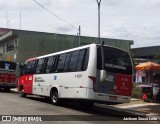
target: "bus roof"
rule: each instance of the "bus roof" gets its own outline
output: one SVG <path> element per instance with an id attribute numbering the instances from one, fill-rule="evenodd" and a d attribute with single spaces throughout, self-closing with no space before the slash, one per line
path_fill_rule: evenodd
<path id="1" fill-rule="evenodd" d="M 95 46 L 94 45 L 96 46 L 96 44 L 91 44 L 83 46 L 70 49 L 62 51 L 49 54 L 45 55 L 32 58 L 28 59 L 27 61 L 35 60 L 38 59 L 47 57 L 60 54 L 70 52 L 81 49 L 87 48 L 91 46 Z"/>
<path id="2" fill-rule="evenodd" d="M 70 52 L 81 49 L 87 48 L 92 46 L 96 46 L 96 45 L 100 46 L 102 44 L 97 44 L 94 43 L 90 44 L 83 46 L 78 47 L 66 50 L 64 50 L 62 51 L 49 54 L 48 54 L 41 56 L 36 57 L 28 59 L 27 61 L 30 61 L 38 59 L 47 57 L 55 55 L 58 55 L 64 53 Z M 105 45 L 103 46 L 105 46 L 117 49 L 121 50 L 125 52 L 128 52 L 124 50 L 113 46 Z"/>

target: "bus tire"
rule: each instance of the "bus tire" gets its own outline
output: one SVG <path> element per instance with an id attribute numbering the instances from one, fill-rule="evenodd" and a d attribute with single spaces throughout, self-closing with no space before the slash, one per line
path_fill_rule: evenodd
<path id="1" fill-rule="evenodd" d="M 58 97 L 58 90 L 55 88 L 54 87 L 51 91 L 50 95 L 51 103 L 54 105 L 60 105 L 60 99 Z"/>
<path id="2" fill-rule="evenodd" d="M 22 88 L 20 92 L 20 96 L 22 97 L 26 97 L 26 93 L 24 93 L 24 89 Z"/>

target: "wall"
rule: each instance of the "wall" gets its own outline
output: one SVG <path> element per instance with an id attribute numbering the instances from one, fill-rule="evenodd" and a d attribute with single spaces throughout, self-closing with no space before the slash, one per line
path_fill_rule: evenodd
<path id="1" fill-rule="evenodd" d="M 13 36 L 17 36 L 17 39 L 18 43 L 16 52 L 17 54 L 17 61 L 21 63 L 23 63 L 26 59 L 43 55 L 68 49 L 72 48 L 77 47 L 79 42 L 78 40 L 78 36 L 68 35 L 58 34 L 39 32 L 28 31 L 16 30 L 12 30 L 12 34 Z M 125 40 L 111 39 L 105 38 L 100 39 L 105 42 L 105 44 L 117 47 L 125 50 L 130 51 L 130 45 L 133 44 L 133 41 Z M 84 45 L 92 43 L 98 43 L 97 38 L 93 37 L 87 37 L 81 36 L 81 45 Z M 3 54 L 3 56 L 7 57 L 9 53 L 8 52 Z M 12 51 L 12 55 L 14 55 L 15 52 Z M 6 39 L 5 43 L 8 42 Z"/>

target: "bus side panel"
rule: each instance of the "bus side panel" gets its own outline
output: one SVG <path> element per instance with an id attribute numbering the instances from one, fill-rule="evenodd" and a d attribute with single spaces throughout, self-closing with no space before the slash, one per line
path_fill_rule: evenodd
<path id="1" fill-rule="evenodd" d="M 84 84 L 83 80 L 83 76 L 84 76 L 83 72 L 70 72 L 68 73 L 63 73 L 45 74 L 39 74 L 34 76 L 33 83 L 33 94 L 45 96 L 50 96 L 50 91 L 52 87 L 56 87 L 58 91 L 59 97 L 62 98 L 83 98 L 84 100 L 86 93 L 86 89 L 83 84 Z"/>
<path id="2" fill-rule="evenodd" d="M 15 83 L 16 79 L 16 75 L 14 74 L 10 74 L 0 73 L 0 82 L 13 83 Z"/>
<path id="3" fill-rule="evenodd" d="M 33 94 L 45 96 L 50 96 L 50 93 L 51 85 L 54 84 L 54 79 L 53 74 L 36 74 L 35 76 L 34 74 L 33 81 Z"/>
<path id="4" fill-rule="evenodd" d="M 19 78 L 19 90 L 20 92 L 20 87 L 23 86 L 24 92 L 24 93 L 31 94 L 32 94 L 33 78 L 33 75 L 24 75 L 20 77 Z"/>
<path id="5" fill-rule="evenodd" d="M 60 85 L 61 97 L 64 98 L 85 98 L 86 90 L 86 88 L 84 86 L 83 76 L 84 76 L 83 72 L 71 72 L 69 73 L 57 74 L 57 80 L 55 80 L 55 83 L 58 83 L 59 87 Z"/>
<path id="6" fill-rule="evenodd" d="M 14 74 L 8 74 L 8 82 L 11 83 L 16 83 L 16 75 Z"/>
<path id="7" fill-rule="evenodd" d="M 96 45 L 92 45 L 90 48 L 89 56 L 88 67 L 86 71 L 84 71 L 84 79 L 83 77 L 84 83 L 84 87 L 86 87 L 86 99 L 92 99 L 90 100 L 94 99 L 95 95 L 95 91 L 94 90 L 97 77 L 96 78 L 97 72 L 97 68 L 96 70 L 97 66 L 97 49 Z M 91 80 L 95 78 L 95 81 Z"/>

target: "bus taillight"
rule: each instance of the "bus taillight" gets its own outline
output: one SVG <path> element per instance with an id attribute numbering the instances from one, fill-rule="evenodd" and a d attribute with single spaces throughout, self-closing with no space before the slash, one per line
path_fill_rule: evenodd
<path id="1" fill-rule="evenodd" d="M 87 76 L 92 80 L 93 84 L 93 90 L 95 93 L 95 87 L 96 77 L 91 76 Z"/>

